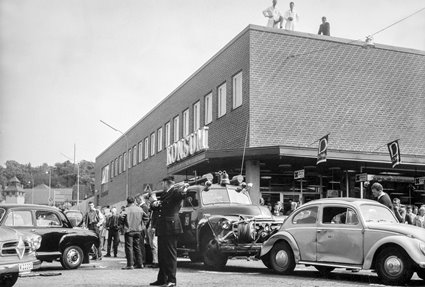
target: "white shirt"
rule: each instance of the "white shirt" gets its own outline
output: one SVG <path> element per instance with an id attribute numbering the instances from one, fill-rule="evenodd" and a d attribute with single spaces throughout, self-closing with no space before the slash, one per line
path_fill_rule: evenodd
<path id="1" fill-rule="evenodd" d="M 263 15 L 268 18 L 268 20 L 267 27 L 271 27 L 278 28 L 278 24 L 280 23 L 275 23 L 275 21 L 278 21 L 281 16 L 281 14 L 277 8 L 272 6 L 263 11 Z"/>
<path id="2" fill-rule="evenodd" d="M 295 22 L 298 22 L 299 18 L 299 16 L 295 9 L 294 9 L 291 11 L 290 9 L 286 11 L 284 15 L 285 25 L 285 29 L 287 30 L 291 30 L 293 31 L 295 26 Z M 292 17 L 292 20 L 289 20 L 289 17 Z"/>

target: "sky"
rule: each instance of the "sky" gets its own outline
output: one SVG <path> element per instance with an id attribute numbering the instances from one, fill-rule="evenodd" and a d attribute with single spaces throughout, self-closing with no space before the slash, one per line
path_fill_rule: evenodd
<path id="1" fill-rule="evenodd" d="M 0 164 L 4 165 L 7 160 L 14 160 L 22 164 L 30 163 L 34 166 L 63 162 L 74 156 L 74 144 L 76 148 L 76 159 L 92 161 L 120 137 L 119 133 L 102 124 L 100 119 L 124 133 L 157 105 L 249 24 L 266 25 L 262 11 L 271 5 L 271 0 L 63 0 L 0 0 Z M 353 40 L 365 38 L 425 7 L 425 0 L 295 0 L 295 7 L 301 17 L 296 27 L 297 31 L 316 34 L 322 17 L 326 16 L 331 26 L 331 36 Z M 373 36 L 376 43 L 425 51 L 425 10 Z M 289 8 L 289 1 L 279 0 L 277 7 L 282 13 Z"/>

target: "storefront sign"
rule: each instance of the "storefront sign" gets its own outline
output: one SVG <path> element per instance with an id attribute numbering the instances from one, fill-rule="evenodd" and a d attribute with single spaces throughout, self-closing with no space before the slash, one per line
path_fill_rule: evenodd
<path id="1" fill-rule="evenodd" d="M 208 127 L 204 127 L 195 132 L 167 147 L 167 166 L 182 160 L 188 157 L 193 155 L 198 152 L 208 149 Z"/>
<path id="2" fill-rule="evenodd" d="M 294 179 L 303 179 L 305 176 L 305 171 L 303 168 L 302 170 L 298 170 L 294 171 Z"/>
<path id="3" fill-rule="evenodd" d="M 355 181 L 358 182 L 364 182 L 368 180 L 368 176 L 367 173 L 363 173 L 361 174 L 356 174 L 355 177 Z"/>
<path id="4" fill-rule="evenodd" d="M 415 178 L 415 185 L 423 185 L 425 182 L 425 177 L 417 177 L 419 178 Z"/>

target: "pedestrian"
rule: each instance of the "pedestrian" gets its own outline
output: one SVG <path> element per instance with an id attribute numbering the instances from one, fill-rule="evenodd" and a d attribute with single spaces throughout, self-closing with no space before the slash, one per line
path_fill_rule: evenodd
<path id="1" fill-rule="evenodd" d="M 425 228 L 425 207 L 423 206 L 421 206 L 418 211 L 418 215 L 415 218 L 415 225 L 419 227 Z"/>
<path id="2" fill-rule="evenodd" d="M 330 36 L 330 25 L 328 21 L 327 23 L 327 19 L 324 15 L 322 18 L 322 24 L 320 24 L 318 33 L 319 35 L 322 34 L 326 36 Z"/>
<path id="3" fill-rule="evenodd" d="M 135 205 L 135 199 L 132 197 L 127 197 L 127 206 L 122 214 L 122 220 L 124 227 L 125 248 L 125 252 L 127 261 L 127 265 L 121 269 L 139 269 L 143 268 L 143 261 L 140 246 L 141 232 L 143 228 L 144 224 L 147 220 L 147 216 L 139 206 Z"/>
<path id="4" fill-rule="evenodd" d="M 291 200 L 290 201 L 290 211 L 289 209 L 286 213 L 286 215 L 290 215 L 297 207 L 297 203 Z"/>
<path id="5" fill-rule="evenodd" d="M 97 209 L 100 210 L 102 215 L 103 215 L 104 219 L 101 226 L 99 227 L 100 237 L 100 246 L 99 248 L 103 251 L 105 251 L 105 246 L 108 236 L 107 238 L 106 220 L 108 216 L 106 213 L 106 207 L 97 206 Z"/>
<path id="6" fill-rule="evenodd" d="M 105 220 L 102 214 L 99 210 L 95 208 L 94 203 L 90 201 L 89 203 L 88 201 L 89 210 L 84 216 L 83 221 L 86 227 L 90 230 L 94 231 L 100 240 L 101 236 L 100 232 L 100 228 L 103 224 L 104 220 Z M 93 257 L 94 260 L 99 259 L 97 260 L 102 260 L 102 257 L 101 246 L 99 243 L 99 247 L 94 251 L 96 251 L 94 256 Z"/>
<path id="7" fill-rule="evenodd" d="M 178 237 L 183 231 L 179 216 L 179 212 L 182 202 L 186 195 L 187 185 L 175 185 L 174 178 L 173 176 L 168 176 L 162 180 L 163 189 L 163 193 L 160 200 L 154 201 L 151 206 L 158 211 L 158 217 L 156 227 L 156 233 L 158 237 L 158 249 L 159 271 L 155 282 L 150 283 L 151 286 L 168 286 L 166 287 L 176 286 L 177 253 L 177 241 Z"/>
<path id="8" fill-rule="evenodd" d="M 147 194 L 149 206 L 149 220 L 147 226 L 147 232 L 149 245 L 151 249 L 152 257 L 152 264 L 149 266 L 152 268 L 157 268 L 159 267 L 158 262 L 158 238 L 156 235 L 156 226 L 158 215 L 158 211 L 151 208 L 151 202 L 153 202 L 157 200 L 156 194 L 155 193 Z"/>
<path id="9" fill-rule="evenodd" d="M 282 28 L 283 22 L 283 18 L 280 12 L 276 7 L 277 3 L 277 0 L 273 0 L 272 2 L 272 6 L 269 7 L 263 11 L 263 13 L 264 17 L 268 18 L 267 27 L 278 28 Z"/>
<path id="10" fill-rule="evenodd" d="M 406 210 L 401 206 L 400 199 L 398 198 L 394 198 L 393 200 L 393 204 L 394 212 L 397 218 L 400 223 L 405 223 L 406 219 Z"/>
<path id="11" fill-rule="evenodd" d="M 371 187 L 372 192 L 373 196 L 377 198 L 378 202 L 379 202 L 384 205 L 391 209 L 393 212 L 394 210 L 393 205 L 390 198 L 388 194 L 383 191 L 383 188 L 381 184 L 377 182 L 375 182 Z"/>
<path id="12" fill-rule="evenodd" d="M 411 205 L 408 205 L 406 208 L 406 217 L 405 215 L 406 220 L 405 222 L 411 225 L 414 225 L 415 217 L 417 216 L 413 213 L 413 209 Z"/>
<path id="13" fill-rule="evenodd" d="M 418 206 L 414 205 L 413 208 L 412 213 L 416 216 L 418 213 Z"/>
<path id="14" fill-rule="evenodd" d="M 136 201 L 136 205 L 142 209 L 145 212 L 146 216 L 146 220 L 140 233 L 141 233 L 140 240 L 140 249 L 141 251 L 143 264 L 146 264 L 146 254 L 145 241 L 147 237 L 146 232 L 146 226 L 149 217 L 148 210 L 143 204 L 144 202 L 143 197 L 140 193 L 139 195 L 137 195 L 135 199 Z"/>
<path id="15" fill-rule="evenodd" d="M 294 7 L 294 2 L 290 2 L 290 9 L 285 12 L 283 18 L 285 21 L 285 29 L 288 30 L 294 31 L 295 27 L 295 23 L 299 21 L 299 15 L 296 11 Z"/>
<path id="16" fill-rule="evenodd" d="M 108 218 L 106 226 L 108 233 L 107 253 L 104 257 L 111 257 L 111 244 L 113 247 L 114 257 L 117 257 L 118 250 L 118 246 L 120 241 L 119 236 L 119 214 L 118 216 L 116 207 L 112 207 L 111 210 L 111 214 Z M 113 246 L 112 244 L 113 241 Z"/>

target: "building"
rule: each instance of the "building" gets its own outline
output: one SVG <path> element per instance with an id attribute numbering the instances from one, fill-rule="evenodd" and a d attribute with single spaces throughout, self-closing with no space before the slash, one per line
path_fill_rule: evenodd
<path id="1" fill-rule="evenodd" d="M 25 198 L 25 203 L 33 204 L 50 205 L 60 206 L 67 202 L 72 203 L 72 188 L 50 188 L 45 184 L 40 184 L 30 189 L 26 189 Z"/>
<path id="2" fill-rule="evenodd" d="M 362 181 L 369 180 L 381 181 L 391 197 L 399 197 L 403 204 L 419 204 L 425 201 L 422 177 L 425 171 L 425 51 L 381 45 L 367 45 L 363 42 L 249 25 L 206 63 L 96 158 L 96 198 L 101 206 L 125 200 L 127 181 L 129 196 L 157 187 L 161 178 L 168 174 L 180 175 L 179 179 L 225 169 L 231 176 L 242 173 L 254 186 L 251 192 L 254 201 L 258 202 L 260 196 L 273 205 L 277 201 L 287 203 L 289 199 L 304 202 L 320 197 L 337 196 L 370 197 L 370 191 L 363 189 Z M 399 138 L 402 163 L 392 168 L 387 143 Z M 318 139 L 329 133 L 326 162 L 317 164 Z M 294 171 L 305 171 L 299 179 L 294 179 Z"/>

